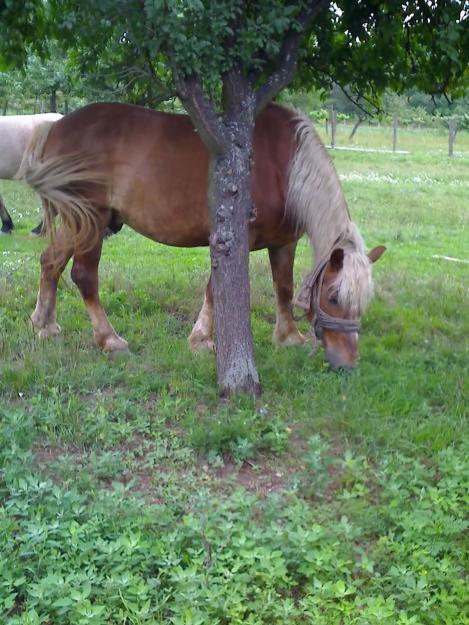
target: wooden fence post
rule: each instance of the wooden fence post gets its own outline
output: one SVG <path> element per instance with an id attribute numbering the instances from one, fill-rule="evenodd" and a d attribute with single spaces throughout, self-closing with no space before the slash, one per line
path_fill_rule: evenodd
<path id="1" fill-rule="evenodd" d="M 336 138 L 336 112 L 333 105 L 331 105 L 330 109 L 330 113 L 331 135 L 331 148 L 335 148 Z"/>
<path id="2" fill-rule="evenodd" d="M 452 118 L 449 121 L 449 148 L 448 153 L 449 157 L 453 157 L 454 155 L 454 143 L 456 135 L 457 129 L 456 120 Z"/>
<path id="3" fill-rule="evenodd" d="M 397 116 L 394 116 L 393 121 L 393 152 L 397 151 L 396 150 L 397 144 L 397 134 L 398 124 L 398 120 Z"/>

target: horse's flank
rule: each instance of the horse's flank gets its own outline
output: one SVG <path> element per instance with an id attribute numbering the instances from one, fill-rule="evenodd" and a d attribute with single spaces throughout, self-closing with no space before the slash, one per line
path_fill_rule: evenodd
<path id="1" fill-rule="evenodd" d="M 63 216 L 63 224 L 67 232 L 67 242 L 73 241 L 74 246 L 85 251 L 93 247 L 99 235 L 99 225 L 95 208 L 81 193 L 77 193 L 77 187 L 103 183 L 102 174 L 95 168 L 93 159 L 83 154 L 69 154 L 66 158 L 58 157 L 42 159 L 44 148 L 54 121 L 46 121 L 34 128 L 29 142 L 24 152 L 22 160 L 15 178 L 22 179 L 35 189 L 43 199 L 44 229 L 52 241 L 55 239 L 55 219 L 57 212 Z"/>

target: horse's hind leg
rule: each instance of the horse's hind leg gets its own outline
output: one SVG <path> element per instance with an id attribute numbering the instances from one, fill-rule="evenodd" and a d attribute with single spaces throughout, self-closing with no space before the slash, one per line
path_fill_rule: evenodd
<path id="1" fill-rule="evenodd" d="M 0 195 L 0 218 L 2 222 L 2 226 L 0 232 L 4 234 L 9 233 L 13 230 L 13 223 L 11 217 L 8 212 L 3 201 L 2 197 Z"/>
<path id="2" fill-rule="evenodd" d="M 72 279 L 78 287 L 82 296 L 92 323 L 94 336 L 97 344 L 106 352 L 128 351 L 128 343 L 122 338 L 118 336 L 109 321 L 100 300 L 98 290 L 98 267 L 101 255 L 102 243 L 101 239 L 94 248 L 83 254 L 75 254 L 71 274 Z"/>
<path id="3" fill-rule="evenodd" d="M 41 220 L 38 224 L 38 225 L 34 227 L 31 231 L 31 234 L 37 236 L 39 236 L 43 234 L 44 232 L 44 222 Z"/>
<path id="4" fill-rule="evenodd" d="M 51 335 L 57 335 L 60 331 L 60 327 L 57 323 L 56 318 L 56 297 L 58 281 L 66 265 L 72 254 L 72 248 L 68 249 L 60 245 L 60 232 L 57 233 L 57 246 L 51 245 L 41 254 L 41 272 L 40 285 L 35 309 L 31 317 L 33 326 L 41 338 L 45 338 Z"/>
<path id="5" fill-rule="evenodd" d="M 211 284 L 211 280 L 210 278 L 206 288 L 204 302 L 192 331 L 188 339 L 189 346 L 192 352 L 209 351 L 214 351 L 215 348 L 213 340 L 213 294 Z"/>
<path id="6" fill-rule="evenodd" d="M 298 330 L 294 322 L 292 312 L 293 284 L 293 266 L 297 242 L 294 242 L 281 247 L 269 248 L 269 254 L 275 291 L 277 300 L 276 321 L 275 327 L 273 333 L 273 340 L 276 344 L 284 346 L 297 345 L 304 343 L 306 339 Z"/>
<path id="7" fill-rule="evenodd" d="M 44 234 L 45 234 L 45 227 L 44 220 L 42 220 L 31 230 L 31 234 L 35 236 L 40 236 Z M 43 200 L 42 201 L 43 211 L 45 214 L 46 210 L 45 205 L 45 201 Z M 51 205 L 50 210 L 52 210 L 54 214 L 55 217 L 57 213 Z"/>

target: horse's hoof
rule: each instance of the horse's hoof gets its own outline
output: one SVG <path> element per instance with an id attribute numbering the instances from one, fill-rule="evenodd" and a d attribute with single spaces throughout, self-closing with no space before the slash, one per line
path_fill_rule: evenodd
<path id="1" fill-rule="evenodd" d="M 124 339 L 118 336 L 111 336 L 101 343 L 102 347 L 104 353 L 112 354 L 121 353 L 130 353 L 128 342 Z"/>
<path id="2" fill-rule="evenodd" d="M 36 328 L 38 337 L 41 339 L 45 339 L 51 336 L 55 336 L 61 333 L 61 329 L 60 325 L 55 322 L 49 324 L 42 328 Z"/>
<path id="3" fill-rule="evenodd" d="M 213 340 L 209 337 L 199 336 L 190 336 L 188 339 L 189 349 L 194 353 L 211 352 L 215 352 L 215 344 Z"/>
<path id="4" fill-rule="evenodd" d="M 280 337 L 274 333 L 273 338 L 273 343 L 281 347 L 285 347 L 303 345 L 309 339 L 297 331 L 284 336 Z"/>

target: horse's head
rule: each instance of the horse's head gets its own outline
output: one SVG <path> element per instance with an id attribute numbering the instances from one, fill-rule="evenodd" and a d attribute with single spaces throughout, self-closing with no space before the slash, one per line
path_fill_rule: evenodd
<path id="1" fill-rule="evenodd" d="M 360 318 L 372 295 L 371 264 L 377 261 L 385 251 L 385 247 L 380 246 L 373 249 L 368 255 L 345 251 L 341 248 L 335 249 L 324 263 L 313 286 L 311 302 L 310 316 L 316 336 L 323 344 L 328 362 L 335 368 L 351 368 L 356 364 L 358 357 L 358 336 L 360 328 Z"/>

